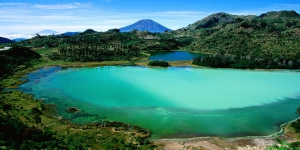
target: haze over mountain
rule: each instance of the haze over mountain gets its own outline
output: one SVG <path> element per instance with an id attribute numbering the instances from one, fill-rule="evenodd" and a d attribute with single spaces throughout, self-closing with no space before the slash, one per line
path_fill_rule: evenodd
<path id="1" fill-rule="evenodd" d="M 45 30 L 37 32 L 37 34 L 42 35 L 50 35 L 55 34 L 53 35 L 59 34 L 59 32 L 52 30 L 46 29 L 48 30 Z"/>
<path id="2" fill-rule="evenodd" d="M 14 39 L 13 40 L 13 41 L 18 42 L 25 40 L 28 40 L 25 38 L 16 38 Z"/>
<path id="3" fill-rule="evenodd" d="M 129 32 L 134 30 L 143 31 L 153 32 L 152 33 L 158 32 L 162 33 L 166 31 L 170 31 L 172 30 L 168 28 L 150 19 L 144 19 L 142 20 L 141 20 L 131 25 L 120 28 L 120 31 L 123 32 Z"/>
<path id="4" fill-rule="evenodd" d="M 67 31 L 69 32 L 62 33 L 62 35 L 73 36 L 78 34 L 82 32 L 73 32 Z"/>

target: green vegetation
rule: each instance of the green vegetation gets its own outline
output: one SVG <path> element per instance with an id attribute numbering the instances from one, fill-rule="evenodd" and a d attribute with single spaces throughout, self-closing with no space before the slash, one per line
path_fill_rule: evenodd
<path id="1" fill-rule="evenodd" d="M 1 62 L 0 67 L 0 78 L 7 77 L 8 75 L 12 75 L 14 72 L 19 70 L 22 69 L 30 67 L 34 64 L 36 64 L 41 56 L 28 48 L 17 46 L 15 46 L 11 48 L 11 49 L 3 51 L 0 51 L 0 58 Z"/>
<path id="2" fill-rule="evenodd" d="M 176 40 L 173 36 L 164 34 L 134 31 L 130 32 L 121 32 L 117 29 L 112 29 L 105 32 L 97 32 L 91 29 L 87 29 L 87 30 L 79 34 L 73 36 L 59 35 L 61 36 L 54 35 L 44 36 L 36 35 L 34 38 L 20 42 L 14 44 L 19 46 L 30 47 L 36 50 L 47 58 L 51 60 L 61 60 L 69 62 L 80 61 L 80 62 L 103 61 L 129 60 L 134 59 L 138 59 L 146 56 L 141 54 L 142 50 L 148 51 L 149 50 L 170 50 L 177 49 L 181 47 L 186 46 L 190 43 L 186 40 Z"/>
<path id="3" fill-rule="evenodd" d="M 285 68 L 289 69 L 300 68 L 300 50 L 299 52 L 300 43 L 299 38 L 300 34 L 299 30 L 300 26 L 300 15 L 293 11 L 281 11 L 279 12 L 271 12 L 257 16 L 236 16 L 223 13 L 214 14 L 185 28 L 176 31 L 176 35 L 184 35 L 193 37 L 194 39 L 193 43 L 189 45 L 186 49 L 202 53 L 211 54 L 210 58 L 203 58 L 200 62 L 199 60 L 193 63 L 195 64 L 213 67 L 253 68 Z M 221 59 L 224 63 L 217 63 Z M 214 61 L 210 63 L 206 62 Z"/>
<path id="4" fill-rule="evenodd" d="M 150 66 L 155 66 L 166 67 L 170 66 L 168 62 L 162 61 L 151 61 L 147 64 Z"/>

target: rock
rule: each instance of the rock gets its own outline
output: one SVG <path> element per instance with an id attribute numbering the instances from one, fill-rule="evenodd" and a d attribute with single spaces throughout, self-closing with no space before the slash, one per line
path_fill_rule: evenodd
<path id="1" fill-rule="evenodd" d="M 78 113 L 79 111 L 79 109 L 75 107 L 71 107 L 66 110 L 68 113 Z"/>

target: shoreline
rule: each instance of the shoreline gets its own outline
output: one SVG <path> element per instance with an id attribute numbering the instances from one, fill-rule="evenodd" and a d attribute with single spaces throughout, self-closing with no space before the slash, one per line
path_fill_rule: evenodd
<path id="1" fill-rule="evenodd" d="M 284 136 L 286 126 L 300 118 L 298 118 L 283 124 L 281 125 L 280 126 L 280 131 L 275 133 L 271 135 L 261 136 L 252 136 L 238 137 L 224 138 L 215 136 L 209 137 L 211 136 L 184 138 L 175 138 L 155 139 L 151 139 L 151 137 L 150 136 L 150 141 L 161 143 L 161 142 L 166 144 L 167 143 L 187 143 L 191 142 L 207 140 L 208 139 L 212 140 L 217 138 L 217 139 L 225 141 L 229 141 L 250 140 L 255 140 L 259 139 L 266 140 L 272 140 L 276 142 L 275 139 L 281 136 Z M 21 81 L 20 79 L 27 75 L 29 73 L 44 67 L 73 67 L 77 68 L 86 67 L 109 66 L 120 66 L 124 65 L 124 62 L 129 62 L 127 61 L 108 61 L 106 62 L 89 62 L 85 63 L 77 62 L 67 62 L 64 64 L 41 64 L 25 70 L 22 70 L 21 73 L 16 75 L 18 76 L 22 76 L 19 80 L 18 84 L 13 86 L 19 87 L 22 84 L 29 81 Z M 170 67 L 181 67 L 191 63 L 191 61 L 174 61 Z M 142 66 L 152 68 L 145 64 L 140 64 L 137 66 Z M 196 66 L 195 68 L 208 68 L 206 67 Z M 270 69 L 261 69 L 264 71 L 270 71 Z M 247 69 L 237 69 L 240 70 L 249 70 Z M 278 69 L 281 70 L 290 70 L 288 69 Z M 234 69 L 232 68 L 224 68 L 227 69 Z M 188 66 L 192 68 L 194 67 L 192 66 Z M 148 129 L 144 128 L 142 128 L 146 130 Z M 24 93 L 23 91 L 20 92 Z M 141 62 L 144 63 L 146 62 Z M 115 122 L 117 121 L 112 121 Z"/>

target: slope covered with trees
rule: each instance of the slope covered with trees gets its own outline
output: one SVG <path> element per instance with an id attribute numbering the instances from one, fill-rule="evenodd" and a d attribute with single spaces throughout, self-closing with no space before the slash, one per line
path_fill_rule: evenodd
<path id="1" fill-rule="evenodd" d="M 300 39 L 299 41 L 300 33 L 300 15 L 293 11 L 281 11 L 277 12 L 270 12 L 257 16 L 236 16 L 224 13 L 220 13 L 214 14 L 185 28 L 178 30 L 175 34 L 179 35 L 179 34 L 193 37 L 194 42 L 186 48 L 190 51 L 196 51 L 196 52 L 212 54 L 206 58 L 199 58 L 193 62 L 196 64 L 214 67 L 223 67 L 246 68 L 299 68 L 300 54 Z M 219 63 L 220 60 L 223 63 Z"/>
<path id="2" fill-rule="evenodd" d="M 1 59 L 0 68 L 0 79 L 4 77 L 6 77 L 13 74 L 16 71 L 20 69 L 22 69 L 30 67 L 35 63 L 36 63 L 41 56 L 37 53 L 33 51 L 28 48 L 17 46 L 13 46 L 12 48 L 8 50 L 0 51 L 0 61 Z"/>

